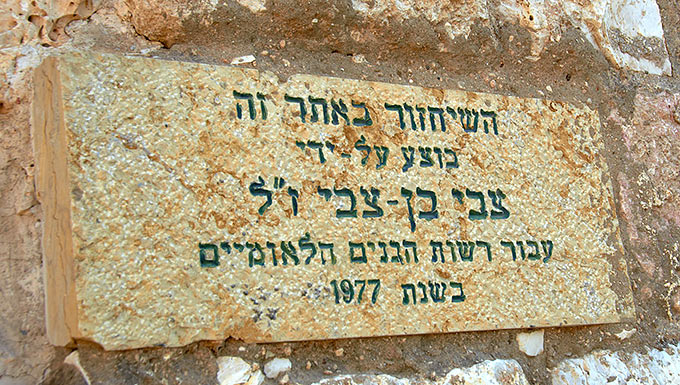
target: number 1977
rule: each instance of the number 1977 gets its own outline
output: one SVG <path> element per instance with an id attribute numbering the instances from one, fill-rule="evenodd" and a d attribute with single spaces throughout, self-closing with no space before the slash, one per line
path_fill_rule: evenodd
<path id="1" fill-rule="evenodd" d="M 363 294 L 367 284 L 369 285 L 373 285 L 373 289 L 371 297 L 371 303 L 375 304 L 377 300 L 380 288 L 380 280 L 355 280 L 354 283 L 346 279 L 344 279 L 338 284 L 337 280 L 332 280 L 330 283 L 333 289 L 336 304 L 339 304 L 341 299 L 346 303 L 351 303 L 354 299 L 356 290 L 356 303 L 361 303 L 363 298 Z"/>

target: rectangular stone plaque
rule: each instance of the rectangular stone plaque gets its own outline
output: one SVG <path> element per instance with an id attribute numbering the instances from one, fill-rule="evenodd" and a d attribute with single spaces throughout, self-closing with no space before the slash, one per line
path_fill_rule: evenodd
<path id="1" fill-rule="evenodd" d="M 43 239 L 48 335 L 54 344 L 65 344 L 74 339 L 93 340 L 108 349 L 182 345 L 198 340 L 232 337 L 259 342 L 428 333 L 618 322 L 634 314 L 629 285 L 596 111 L 559 102 L 296 74 L 285 81 L 271 73 L 248 69 L 115 56 L 73 53 L 66 57 L 47 59 L 37 72 L 34 117 L 34 138 L 39 196 L 45 210 Z"/>

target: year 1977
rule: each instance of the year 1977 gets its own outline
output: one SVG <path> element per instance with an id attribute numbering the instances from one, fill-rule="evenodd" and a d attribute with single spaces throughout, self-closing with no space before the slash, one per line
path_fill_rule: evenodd
<path id="1" fill-rule="evenodd" d="M 368 285 L 369 293 L 372 289 L 370 300 L 372 304 L 375 304 L 378 298 L 381 285 L 380 280 L 375 279 L 363 280 L 356 280 L 352 281 L 347 279 L 340 280 L 342 281 L 332 280 L 330 284 L 333 291 L 336 304 L 340 304 L 342 301 L 348 304 L 354 302 L 358 304 L 365 300 L 364 297 L 364 293 Z"/>

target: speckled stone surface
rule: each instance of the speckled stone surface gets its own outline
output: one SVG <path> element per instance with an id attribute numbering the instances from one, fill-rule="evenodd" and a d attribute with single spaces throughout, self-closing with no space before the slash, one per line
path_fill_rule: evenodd
<path id="1" fill-rule="evenodd" d="M 248 341 L 284 341 L 619 322 L 634 314 L 607 166 L 603 160 L 599 118 L 595 111 L 559 102 L 303 75 L 284 80 L 257 70 L 114 56 L 75 53 L 45 62 L 35 76 L 34 143 L 38 165 L 37 185 L 46 211 L 44 241 L 48 329 L 52 343 L 63 344 L 74 338 L 93 340 L 110 350 L 159 345 L 176 346 L 204 339 L 239 338 Z"/>

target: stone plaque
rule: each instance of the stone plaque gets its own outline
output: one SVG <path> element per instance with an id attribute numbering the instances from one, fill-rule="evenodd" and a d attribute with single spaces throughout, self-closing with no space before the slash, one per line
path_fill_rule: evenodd
<path id="1" fill-rule="evenodd" d="M 183 345 L 196 340 L 234 338 L 263 342 L 588 324 L 617 322 L 634 314 L 607 166 L 604 160 L 597 112 L 561 102 L 304 75 L 281 79 L 271 73 L 247 69 L 114 56 L 73 53 L 66 57 L 48 59 L 37 72 L 34 135 L 39 196 L 44 208 L 44 249 L 48 333 L 53 344 L 65 344 L 74 339 L 93 340 L 108 349 Z"/>

